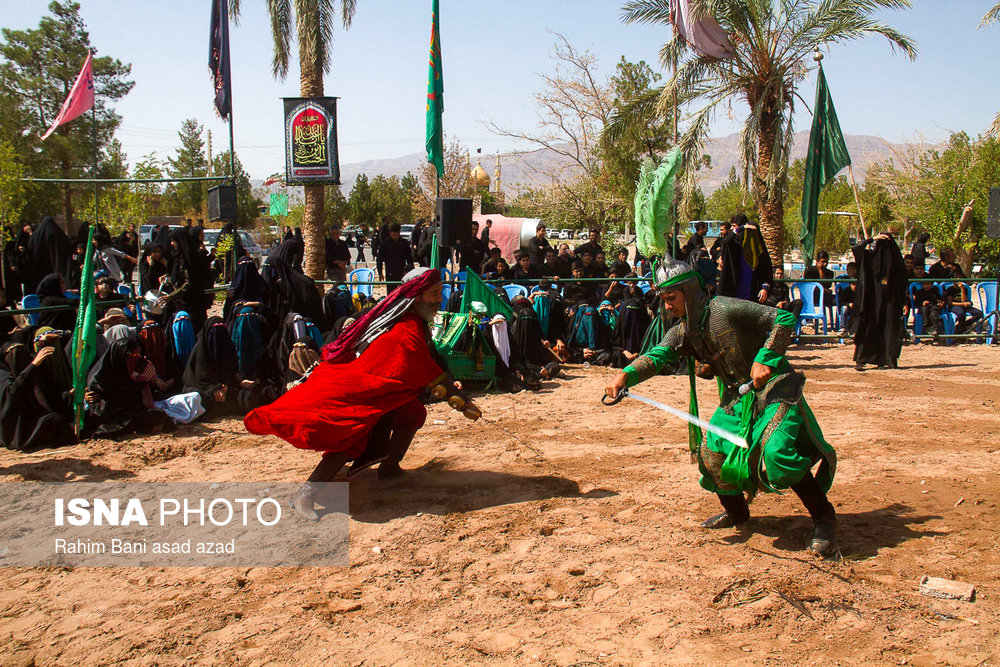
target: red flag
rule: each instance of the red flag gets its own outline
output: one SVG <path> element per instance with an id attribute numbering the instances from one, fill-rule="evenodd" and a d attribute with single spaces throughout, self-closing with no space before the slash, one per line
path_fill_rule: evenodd
<path id="1" fill-rule="evenodd" d="M 92 71 L 92 54 L 89 54 L 75 82 L 58 115 L 51 126 L 41 138 L 43 141 L 55 131 L 58 126 L 73 120 L 92 108 L 94 104 L 94 87 Z"/>

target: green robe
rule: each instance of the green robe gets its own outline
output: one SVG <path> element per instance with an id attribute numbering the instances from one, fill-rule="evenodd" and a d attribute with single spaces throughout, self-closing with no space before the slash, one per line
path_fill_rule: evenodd
<path id="1" fill-rule="evenodd" d="M 697 332 L 690 331 L 686 321 L 680 321 L 670 328 L 660 343 L 633 361 L 625 370 L 629 388 L 656 375 L 665 364 L 687 357 L 712 367 L 720 387 L 720 404 L 710 422 L 738 435 L 745 428 L 749 450 L 744 450 L 710 433 L 706 438 L 693 440 L 693 449 L 697 453 L 703 489 L 722 494 L 752 493 L 759 488 L 770 491 L 789 488 L 799 482 L 815 463 L 821 463 L 815 475 L 822 488 L 827 491 L 833 482 L 836 466 L 836 452 L 826 441 L 802 393 L 804 377 L 794 371 L 785 356 L 797 319 L 790 313 L 748 301 L 725 297 L 717 297 L 704 304 Z M 743 397 L 739 395 L 739 386 L 750 381 L 750 370 L 755 361 L 771 367 L 774 373 L 764 387 Z"/>

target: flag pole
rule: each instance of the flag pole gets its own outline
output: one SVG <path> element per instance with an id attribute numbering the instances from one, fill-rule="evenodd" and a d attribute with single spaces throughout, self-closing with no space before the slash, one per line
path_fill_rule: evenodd
<path id="1" fill-rule="evenodd" d="M 853 172 L 852 165 L 848 165 L 850 179 L 853 190 L 854 196 L 858 210 L 859 220 L 862 228 L 863 238 L 868 239 L 868 234 L 860 202 L 858 190 Z"/>

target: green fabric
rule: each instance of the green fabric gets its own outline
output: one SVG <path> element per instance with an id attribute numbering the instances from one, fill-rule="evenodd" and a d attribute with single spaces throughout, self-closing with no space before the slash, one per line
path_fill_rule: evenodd
<path id="1" fill-rule="evenodd" d="M 96 316 L 93 265 L 93 240 L 95 225 L 91 224 L 89 230 L 80 286 L 81 299 L 74 332 L 72 346 L 74 403 L 77 435 L 82 431 L 84 418 L 84 395 L 86 390 L 88 372 L 96 357 Z"/>
<path id="2" fill-rule="evenodd" d="M 436 269 L 440 267 L 439 260 L 439 256 L 438 237 L 436 233 L 432 235 L 432 244 L 430 262 L 430 266 Z"/>
<path id="3" fill-rule="evenodd" d="M 703 283 L 703 279 L 698 272 L 690 271 L 685 273 L 674 276 L 666 280 L 659 282 L 654 286 L 658 289 L 673 286 L 691 280 L 696 279 Z"/>
<path id="4" fill-rule="evenodd" d="M 742 491 L 752 491 L 757 488 L 752 479 L 750 462 L 758 459 L 762 470 L 755 471 L 766 491 L 776 491 L 789 488 L 799 482 L 816 461 L 821 462 L 815 476 L 824 491 L 829 490 L 836 471 L 836 452 L 825 440 L 812 412 L 804 398 L 788 407 L 788 411 L 774 429 L 766 443 L 761 441 L 783 403 L 773 403 L 767 406 L 760 417 L 745 419 L 744 415 L 752 415 L 753 395 L 749 395 L 733 406 L 733 415 L 728 414 L 721 408 L 717 409 L 710 422 L 731 432 L 739 433 L 742 426 L 747 429 L 749 449 L 734 453 L 739 447 L 711 433 L 707 434 L 705 445 L 709 450 L 727 456 L 719 475 L 722 482 L 736 486 Z M 716 493 L 735 493 L 739 491 L 720 490 L 705 466 L 703 460 L 699 456 L 700 485 L 707 490 Z M 742 463 L 743 469 L 736 469 Z"/>
<path id="5" fill-rule="evenodd" d="M 775 352 L 766 348 L 761 348 L 754 359 L 754 363 L 759 363 L 772 368 L 777 368 L 781 367 L 782 363 L 786 361 L 784 355 Z"/>
<path id="6" fill-rule="evenodd" d="M 778 309 L 775 316 L 775 324 L 781 326 L 792 328 L 796 327 L 797 320 L 796 316 L 792 313 L 784 310 Z"/>
<path id="7" fill-rule="evenodd" d="M 657 345 L 641 355 L 653 363 L 658 372 L 665 364 L 675 362 L 679 357 L 677 351 L 666 346 Z M 629 380 L 629 389 L 639 383 L 638 372 L 631 364 L 623 369 Z"/>
<path id="8" fill-rule="evenodd" d="M 492 288 L 488 285 L 474 272 L 470 270 L 467 274 L 466 283 L 464 287 L 461 309 L 463 313 L 471 312 L 471 302 L 478 301 L 486 305 L 489 315 L 502 314 L 510 324 L 514 321 L 512 309 L 494 292 Z"/>
<path id="9" fill-rule="evenodd" d="M 803 252 L 807 265 L 812 263 L 815 245 L 819 199 L 821 188 L 843 168 L 851 164 L 851 159 L 844 140 L 822 67 L 818 71 L 818 76 L 814 114 L 806 160 L 802 205 L 801 210 L 802 220 L 801 237 Z"/>
<path id="10" fill-rule="evenodd" d="M 439 5 L 438 0 L 432 0 L 432 29 L 430 45 L 426 117 L 426 139 L 425 143 L 428 162 L 434 165 L 438 178 L 442 178 L 445 172 L 444 165 L 443 130 L 443 83 L 442 60 L 439 24 Z"/>
<path id="11" fill-rule="evenodd" d="M 432 342 L 439 354 L 443 357 L 449 373 L 456 379 L 493 380 L 496 375 L 496 358 L 478 325 L 481 317 L 467 313 L 455 313 L 439 312 L 431 331 Z M 464 335 L 468 330 L 469 336 Z"/>
<path id="12" fill-rule="evenodd" d="M 689 381 L 689 414 L 696 418 L 699 418 L 699 412 L 696 387 L 695 370 L 695 362 L 693 358 L 689 357 L 687 361 Z M 700 449 L 703 439 L 703 434 L 701 428 L 695 424 L 688 422 L 689 448 L 694 457 Z"/>
<path id="13" fill-rule="evenodd" d="M 665 335 L 667 328 L 665 321 L 665 313 L 663 305 L 661 303 L 659 311 L 653 318 L 645 333 L 640 348 L 639 353 L 644 354 L 657 345 L 662 341 Z"/>
<path id="14" fill-rule="evenodd" d="M 671 227 L 674 192 L 674 179 L 681 166 L 682 156 L 679 148 L 673 148 L 654 169 L 652 160 L 648 159 L 642 162 L 634 200 L 636 239 L 637 248 L 647 257 L 667 255 L 667 243 L 666 239 Z"/>

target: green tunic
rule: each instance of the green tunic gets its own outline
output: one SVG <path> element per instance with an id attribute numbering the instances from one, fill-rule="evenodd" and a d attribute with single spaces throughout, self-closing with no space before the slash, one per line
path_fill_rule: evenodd
<path id="1" fill-rule="evenodd" d="M 749 301 L 717 296 L 703 305 L 698 331 L 691 331 L 686 321 L 676 322 L 659 344 L 634 360 L 625 370 L 629 388 L 656 375 L 663 365 L 687 357 L 711 366 L 719 382 L 720 404 L 710 422 L 738 435 L 745 432 L 750 449 L 744 450 L 712 434 L 696 445 L 702 486 L 709 491 L 722 494 L 752 493 L 759 488 L 772 491 L 793 487 L 819 461 L 816 478 L 824 490 L 830 489 L 836 468 L 836 452 L 826 441 L 802 393 L 804 377 L 794 371 L 784 355 L 796 323 L 795 315 Z M 749 381 L 751 367 L 755 361 L 773 368 L 773 373 L 765 387 L 744 397 L 739 396 L 739 386 Z"/>

